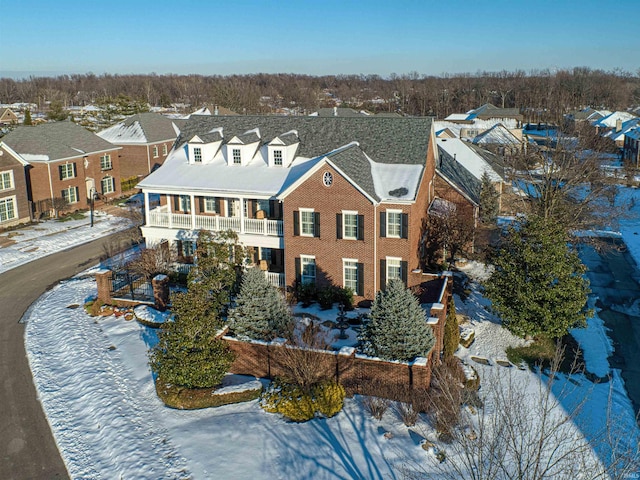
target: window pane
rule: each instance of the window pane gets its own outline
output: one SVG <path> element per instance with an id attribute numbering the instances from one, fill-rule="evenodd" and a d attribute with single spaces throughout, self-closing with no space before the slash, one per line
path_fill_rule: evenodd
<path id="1" fill-rule="evenodd" d="M 12 183 L 12 179 L 11 172 L 3 172 L 0 177 L 0 190 L 5 190 L 13 188 Z"/>
<path id="2" fill-rule="evenodd" d="M 282 151 L 280 150 L 274 150 L 274 165 L 280 166 L 283 164 L 283 160 Z"/>
<path id="3" fill-rule="evenodd" d="M 315 283 L 316 275 L 316 269 L 315 258 L 301 257 L 301 281 L 303 284 L 308 283 Z"/>
<path id="4" fill-rule="evenodd" d="M 199 163 L 203 162 L 202 161 L 202 157 L 201 148 L 197 147 L 196 146 L 193 150 L 194 154 L 194 162 Z"/>
<path id="5" fill-rule="evenodd" d="M 400 212 L 387 212 L 387 237 L 400 237 L 401 233 L 402 213 Z"/>
<path id="6" fill-rule="evenodd" d="M 344 214 L 343 216 L 344 234 L 344 238 L 351 239 L 356 239 L 357 237 L 358 225 L 358 221 L 357 214 Z"/>
<path id="7" fill-rule="evenodd" d="M 301 233 L 304 235 L 314 236 L 314 211 L 300 211 L 301 227 Z"/>
<path id="8" fill-rule="evenodd" d="M 216 210 L 216 197 L 205 197 L 205 211 L 211 213 L 217 213 Z"/>
<path id="9" fill-rule="evenodd" d="M 240 149 L 233 149 L 232 153 L 233 157 L 233 163 L 236 164 L 241 164 L 241 153 Z"/>
<path id="10" fill-rule="evenodd" d="M 344 287 L 350 289 L 354 292 L 356 292 L 358 283 L 357 272 L 357 261 L 344 261 Z"/>
<path id="11" fill-rule="evenodd" d="M 387 278 L 387 282 L 393 279 L 402 279 L 401 264 L 401 259 L 391 259 L 387 258 L 386 262 L 387 268 L 387 273 L 386 271 Z"/>

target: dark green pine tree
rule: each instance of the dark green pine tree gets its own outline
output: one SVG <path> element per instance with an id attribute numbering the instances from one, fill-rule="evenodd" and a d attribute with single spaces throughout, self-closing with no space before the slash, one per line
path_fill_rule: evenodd
<path id="1" fill-rule="evenodd" d="M 62 102 L 57 100 L 55 100 L 50 103 L 48 112 L 47 113 L 47 119 L 54 121 L 62 121 L 66 120 L 69 115 L 68 111 L 64 109 Z"/>
<path id="2" fill-rule="evenodd" d="M 151 368 L 157 374 L 160 381 L 188 388 L 204 388 L 213 387 L 219 384 L 235 358 L 225 342 L 216 338 L 223 324 L 222 316 L 236 287 L 238 271 L 245 256 L 234 232 L 222 232 L 214 235 L 209 232 L 201 232 L 198 238 L 196 253 L 197 262 L 189 274 L 187 292 L 175 294 L 172 298 L 173 321 L 165 323 L 159 334 L 159 342 L 152 349 L 149 354 Z"/>
<path id="3" fill-rule="evenodd" d="M 281 294 L 270 284 L 262 271 L 255 268 L 250 268 L 243 275 L 239 294 L 236 299 L 236 305 L 229 310 L 228 321 L 230 328 L 234 334 L 240 338 L 262 340 L 268 341 L 278 337 L 286 337 L 292 321 L 291 314 Z"/>
<path id="4" fill-rule="evenodd" d="M 502 317 L 505 327 L 519 336 L 535 336 L 543 334 L 553 338 L 559 338 L 566 334 L 570 328 L 584 327 L 591 312 L 586 308 L 590 282 L 584 277 L 586 269 L 575 252 L 569 246 L 566 230 L 555 221 L 536 216 L 508 229 L 501 246 L 493 253 L 492 260 L 495 270 L 485 285 L 485 291 L 495 311 Z"/>
<path id="5" fill-rule="evenodd" d="M 485 171 L 481 178 L 480 202 L 479 209 L 479 214 L 481 222 L 487 224 L 495 223 L 499 210 L 499 195 L 494 186 L 488 173 Z"/>
<path id="6" fill-rule="evenodd" d="M 23 121 L 23 125 L 28 126 L 32 126 L 33 124 L 33 123 L 30 111 L 28 108 L 25 112 L 24 120 Z"/>
<path id="7" fill-rule="evenodd" d="M 405 287 L 403 282 L 397 279 L 393 279 L 389 282 L 385 291 L 378 292 L 371 309 L 370 318 L 364 325 L 360 336 L 362 352 L 370 356 L 378 357 L 387 360 L 410 361 L 419 356 L 426 356 L 436 342 L 432 329 L 426 322 L 426 314 L 412 292 Z"/>

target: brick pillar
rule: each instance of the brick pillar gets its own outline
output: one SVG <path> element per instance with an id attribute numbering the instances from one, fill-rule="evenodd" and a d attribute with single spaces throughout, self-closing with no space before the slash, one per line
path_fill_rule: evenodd
<path id="1" fill-rule="evenodd" d="M 111 296 L 112 282 L 112 271 L 107 269 L 101 269 L 96 273 L 97 293 L 98 300 L 102 301 L 105 304 L 111 304 L 112 300 Z"/>
<path id="2" fill-rule="evenodd" d="M 169 276 L 162 274 L 160 274 L 155 276 L 152 280 L 152 284 L 154 296 L 154 304 L 157 309 L 161 311 L 165 311 L 169 303 Z"/>
<path id="3" fill-rule="evenodd" d="M 427 389 L 429 388 L 431 373 L 431 362 L 430 362 L 433 352 L 432 350 L 429 355 L 430 358 L 418 357 L 410 364 L 411 376 L 411 386 L 415 389 Z"/>

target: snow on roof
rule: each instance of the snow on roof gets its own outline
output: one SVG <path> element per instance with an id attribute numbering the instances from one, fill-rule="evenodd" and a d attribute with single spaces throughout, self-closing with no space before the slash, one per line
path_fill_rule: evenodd
<path id="1" fill-rule="evenodd" d="M 616 111 L 604 117 L 593 123 L 594 126 L 609 128 L 615 128 L 617 120 L 621 120 L 623 122 L 636 118 L 633 114 L 625 112 Z"/>
<path id="2" fill-rule="evenodd" d="M 434 121 L 434 127 L 435 131 L 440 131 L 444 129 L 448 129 L 459 138 L 460 136 L 460 130 L 464 128 L 467 129 L 476 129 L 480 132 L 486 131 L 498 124 L 502 124 L 507 129 L 513 129 L 517 128 L 517 120 L 509 118 L 505 119 L 489 119 L 485 120 L 481 119 L 473 119 L 473 123 L 461 124 L 449 121 Z"/>
<path id="3" fill-rule="evenodd" d="M 495 126 L 484 132 L 476 136 L 473 140 L 473 144 L 490 144 L 513 145 L 517 145 L 521 143 L 510 131 L 501 124 L 496 124 Z"/>
<path id="4" fill-rule="evenodd" d="M 371 164 L 371 170 L 375 191 L 377 195 L 382 201 L 413 200 L 416 196 L 420 178 L 422 171 L 422 165 L 403 165 L 376 163 L 369 159 Z"/>
<path id="5" fill-rule="evenodd" d="M 436 141 L 438 146 L 444 150 L 475 177 L 479 180 L 486 171 L 493 182 L 498 182 L 503 180 L 493 169 L 488 162 L 475 152 L 463 141 L 459 139 L 453 139 L 437 138 Z"/>
<path id="6" fill-rule="evenodd" d="M 443 120 L 447 121 L 463 121 L 471 119 L 470 115 L 467 113 L 461 114 L 455 113 L 450 115 Z"/>
<path id="7" fill-rule="evenodd" d="M 245 166 L 229 166 L 220 151 L 210 163 L 194 164 L 188 164 L 186 146 L 171 153 L 161 168 L 152 173 L 138 184 L 138 188 L 142 188 L 150 190 L 191 191 L 226 192 L 242 193 L 269 196 L 274 196 L 289 187 L 296 180 L 316 164 L 321 158 L 308 159 L 299 157 L 294 160 L 290 168 L 281 168 L 269 167 L 263 157 L 261 151 Z"/>
<path id="8" fill-rule="evenodd" d="M 21 156 L 24 160 L 28 162 L 49 161 L 50 157 L 48 155 L 40 154 L 32 154 L 25 153 L 21 154 Z"/>
<path id="9" fill-rule="evenodd" d="M 124 122 L 121 122 L 97 133 L 98 136 L 112 143 L 147 143 L 145 133 L 139 122 L 135 122 L 128 125 Z"/>

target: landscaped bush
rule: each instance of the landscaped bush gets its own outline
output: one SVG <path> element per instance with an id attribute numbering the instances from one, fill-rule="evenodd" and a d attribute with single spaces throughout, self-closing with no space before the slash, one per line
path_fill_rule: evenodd
<path id="1" fill-rule="evenodd" d="M 388 409 L 391 403 L 389 399 L 372 396 L 364 396 L 362 402 L 365 409 L 368 413 L 376 419 L 381 420 L 384 414 Z"/>
<path id="2" fill-rule="evenodd" d="M 327 417 L 332 417 L 341 411 L 344 405 L 345 389 L 339 383 L 333 382 L 328 382 L 316 386 L 313 390 L 313 396 L 316 410 L 323 415 Z"/>
<path id="3" fill-rule="evenodd" d="M 301 302 L 303 307 L 309 307 L 317 298 L 317 290 L 315 284 L 309 283 L 299 283 L 296 288 L 296 295 L 298 302 Z"/>
<path id="4" fill-rule="evenodd" d="M 335 296 L 335 291 L 334 293 L 335 287 L 331 286 L 327 286 L 329 287 L 322 288 L 317 291 L 317 300 L 322 310 L 327 310 L 332 308 L 336 294 Z"/>
<path id="5" fill-rule="evenodd" d="M 158 396 L 168 407 L 187 410 L 213 407 L 250 401 L 259 398 L 262 391 L 262 387 L 230 392 L 221 394 L 216 394 L 213 388 L 190 389 L 169 384 L 156 380 L 156 391 Z"/>
<path id="6" fill-rule="evenodd" d="M 298 386 L 276 380 L 262 395 L 260 405 L 266 411 L 272 413 L 278 413 L 295 422 L 303 422 L 313 419 L 318 413 L 327 417 L 331 417 L 342 411 L 345 395 L 344 387 L 334 382 L 328 382 L 316 385 L 311 391 L 311 393 L 307 393 Z"/>

